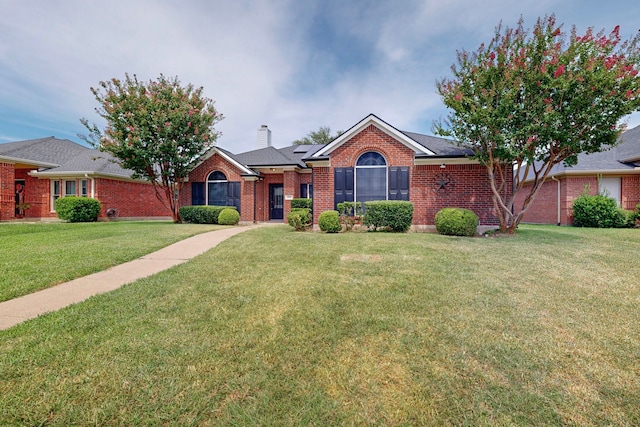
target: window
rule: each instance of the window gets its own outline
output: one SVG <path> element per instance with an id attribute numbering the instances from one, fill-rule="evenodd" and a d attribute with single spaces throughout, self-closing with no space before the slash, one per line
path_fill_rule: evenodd
<path id="1" fill-rule="evenodd" d="M 51 183 L 51 211 L 54 212 L 55 210 L 55 201 L 59 198 L 61 197 L 61 182 L 58 180 L 52 180 Z"/>
<path id="2" fill-rule="evenodd" d="M 81 186 L 80 196 L 85 197 L 89 196 L 88 195 L 88 181 L 85 179 L 84 179 L 80 181 L 80 188 Z"/>
<path id="3" fill-rule="evenodd" d="M 398 166 L 388 167 L 385 158 L 377 152 L 366 152 L 359 157 L 354 167 L 334 168 L 334 204 L 336 210 L 338 203 L 355 201 L 362 202 L 374 200 L 409 200 L 409 191 L 410 183 L 409 174 L 411 169 L 407 166 Z"/>
<path id="4" fill-rule="evenodd" d="M 70 196 L 76 196 L 76 181 L 74 180 L 65 180 L 64 183 L 64 192 L 63 197 Z"/>
<path id="5" fill-rule="evenodd" d="M 311 184 L 300 184 L 300 197 L 303 198 L 312 199 L 313 197 L 313 185 Z"/>
<path id="6" fill-rule="evenodd" d="M 240 182 L 228 182 L 225 174 L 220 171 L 215 171 L 210 173 L 207 179 L 206 204 L 216 206 L 235 206 L 240 213 Z"/>
<path id="7" fill-rule="evenodd" d="M 361 155 L 356 162 L 355 173 L 355 201 L 359 202 L 363 202 L 375 200 L 387 200 L 387 165 L 383 156 L 376 152 L 368 152 Z"/>

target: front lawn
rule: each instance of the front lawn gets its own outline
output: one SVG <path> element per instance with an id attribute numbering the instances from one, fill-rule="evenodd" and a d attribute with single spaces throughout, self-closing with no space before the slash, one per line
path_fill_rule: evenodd
<path id="1" fill-rule="evenodd" d="M 351 233 L 333 235 L 291 232 L 291 228 L 275 226 L 246 231 L 187 263 L 68 308 L 0 332 L 0 425 L 543 425 L 640 425 L 640 294 L 639 231 L 523 226 L 515 238 L 455 238 L 429 234 Z"/>
<path id="2" fill-rule="evenodd" d="M 220 227 L 214 226 L 191 224 L 179 224 L 158 221 L 136 222 L 121 221 L 121 222 L 76 223 L 10 223 L 0 224 L 0 294 L 0 302 L 14 298 L 120 264 L 135 259 L 190 236 Z"/>

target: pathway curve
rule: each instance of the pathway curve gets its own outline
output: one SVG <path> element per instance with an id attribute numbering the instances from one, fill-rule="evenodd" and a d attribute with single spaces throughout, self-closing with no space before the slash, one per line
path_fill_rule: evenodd
<path id="1" fill-rule="evenodd" d="M 262 226 L 263 224 L 225 228 L 196 235 L 173 244 L 137 259 L 118 265 L 106 270 L 86 276 L 27 295 L 0 303 L 0 330 L 7 329 L 24 321 L 37 317 L 42 314 L 60 309 L 69 305 L 83 301 L 91 296 L 111 291 L 141 278 L 147 277 L 187 261 L 209 250 L 228 238 L 239 233 Z"/>

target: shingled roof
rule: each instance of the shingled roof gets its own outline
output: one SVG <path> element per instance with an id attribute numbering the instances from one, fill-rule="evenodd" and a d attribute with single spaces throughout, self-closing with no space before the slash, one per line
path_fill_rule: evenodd
<path id="1" fill-rule="evenodd" d="M 15 163 L 20 163 L 28 165 L 33 165 L 39 175 L 46 176 L 54 176 L 86 174 L 97 174 L 123 178 L 131 178 L 132 171 L 124 169 L 114 162 L 112 157 L 107 153 L 100 152 L 99 150 L 86 147 L 66 139 L 58 139 L 54 137 L 43 138 L 5 143 L 0 144 L 0 159 L 5 159 Z"/>

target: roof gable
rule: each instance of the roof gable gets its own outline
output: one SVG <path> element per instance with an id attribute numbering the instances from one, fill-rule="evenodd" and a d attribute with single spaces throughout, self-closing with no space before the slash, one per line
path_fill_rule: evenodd
<path id="1" fill-rule="evenodd" d="M 431 155 L 432 157 L 435 153 L 406 134 L 400 131 L 373 114 L 370 114 L 362 120 L 321 149 L 317 151 L 309 157 L 311 159 L 325 157 L 341 146 L 357 134 L 372 125 L 376 127 L 385 133 L 392 137 L 418 154 Z"/>

